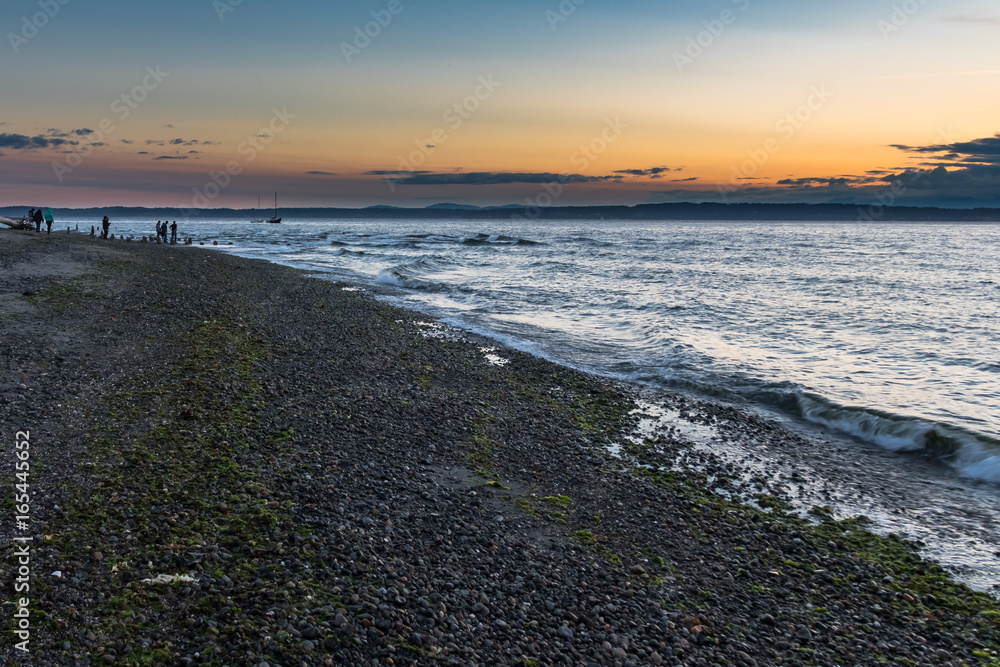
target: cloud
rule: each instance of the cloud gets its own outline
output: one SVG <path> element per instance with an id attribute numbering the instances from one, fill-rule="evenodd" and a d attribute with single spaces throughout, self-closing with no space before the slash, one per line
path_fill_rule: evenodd
<path id="1" fill-rule="evenodd" d="M 697 177 L 688 177 L 690 178 L 680 179 L 675 179 L 670 182 L 690 182 L 699 180 L 699 178 Z"/>
<path id="2" fill-rule="evenodd" d="M 559 174 L 544 172 L 476 172 L 444 173 L 422 172 L 390 172 L 381 170 L 366 173 L 370 175 L 390 176 L 395 184 L 406 185 L 471 185 L 475 186 L 516 184 L 581 183 L 616 181 L 623 179 L 622 175 L 600 176 L 588 176 L 577 174 Z"/>
<path id="3" fill-rule="evenodd" d="M 58 137 L 51 134 L 31 136 L 13 133 L 0 133 L 0 147 L 16 150 L 28 150 L 58 146 L 69 143 L 74 145 L 79 142 L 73 142 Z"/>
<path id="4" fill-rule="evenodd" d="M 925 146 L 912 146 L 896 144 L 891 146 L 902 151 L 919 154 L 930 155 L 937 154 L 939 159 L 959 163 L 985 163 L 1000 164 L 1000 132 L 992 137 L 979 138 L 971 141 L 929 145 Z"/>
<path id="5" fill-rule="evenodd" d="M 94 130 L 87 128 L 77 129 L 72 131 L 72 134 L 80 136 L 86 136 L 94 134 Z"/>
<path id="6" fill-rule="evenodd" d="M 921 159 L 919 166 L 869 170 L 862 176 L 847 175 L 782 179 L 771 185 L 761 183 L 729 188 L 732 184 L 725 184 L 722 189 L 730 189 L 729 198 L 740 201 L 757 200 L 772 200 L 870 204 L 888 199 L 900 205 L 969 206 L 1000 206 L 1000 133 L 990 137 L 918 146 L 895 144 L 894 148 Z"/>
<path id="7" fill-rule="evenodd" d="M 784 179 L 777 181 L 777 185 L 806 186 L 806 187 L 813 186 L 840 187 L 865 183 L 874 183 L 880 180 L 872 177 L 865 177 L 861 178 L 852 176 L 842 176 L 840 177 L 811 177 L 791 179 Z"/>
<path id="8" fill-rule="evenodd" d="M 682 169 L 673 169 L 666 167 L 652 167 L 654 168 L 640 169 L 633 169 L 617 170 L 613 172 L 616 174 L 621 174 L 641 177 L 646 176 L 654 179 L 657 178 L 661 178 L 663 174 L 673 171 L 682 171 Z"/>
<path id="9" fill-rule="evenodd" d="M 32 138 L 25 135 L 8 133 L 0 133 L 0 147 L 14 149 L 18 150 L 48 146 L 47 143 L 43 137 Z"/>
<path id="10" fill-rule="evenodd" d="M 984 14 L 966 14 L 962 15 L 955 15 L 942 18 L 943 22 L 968 24 L 990 26 L 1000 26 L 1000 16 Z"/>
<path id="11" fill-rule="evenodd" d="M 309 171 L 305 173 L 309 175 L 330 176 L 337 176 L 337 174 L 332 172 L 318 171 Z"/>
<path id="12" fill-rule="evenodd" d="M 126 139 L 122 139 L 121 142 L 122 143 L 128 145 L 132 145 L 134 142 L 131 140 Z"/>
<path id="13" fill-rule="evenodd" d="M 153 158 L 154 161 L 165 160 L 183 160 L 188 159 L 188 155 L 178 156 L 163 155 Z"/>
<path id="14" fill-rule="evenodd" d="M 209 145 L 217 145 L 221 142 L 210 141 L 188 140 L 181 138 L 176 138 L 169 140 L 146 140 L 145 145 L 150 145 L 165 146 L 169 145 L 174 146 L 186 146 Z"/>
<path id="15" fill-rule="evenodd" d="M 167 123 L 169 124 L 164 124 L 163 127 L 167 128 L 174 129 L 174 126 L 175 125 Z"/>
<path id="16" fill-rule="evenodd" d="M 429 174 L 433 172 L 416 170 L 412 171 L 402 172 L 395 170 L 371 170 L 373 171 L 364 172 L 364 175 L 389 176 L 397 176 L 401 177 L 404 175 L 416 175 Z"/>
<path id="17" fill-rule="evenodd" d="M 943 166 L 938 166 L 928 169 L 910 169 L 888 177 L 886 181 L 897 187 L 904 185 L 911 190 L 930 191 L 937 191 L 955 196 L 974 197 L 991 194 L 996 200 L 996 193 L 1000 191 L 1000 164 L 977 165 L 964 166 L 950 170 Z"/>

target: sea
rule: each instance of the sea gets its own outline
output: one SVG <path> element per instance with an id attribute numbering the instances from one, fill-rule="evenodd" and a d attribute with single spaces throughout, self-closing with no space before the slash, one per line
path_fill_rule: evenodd
<path id="1" fill-rule="evenodd" d="M 929 553 L 983 591 L 1000 584 L 1000 336 L 1000 224 L 763 222 L 452 220 L 287 220 L 278 225 L 206 219 L 178 222 L 181 234 L 224 252 L 310 270 L 319 277 L 348 282 L 383 299 L 425 313 L 440 322 L 570 366 L 658 391 L 681 392 L 762 412 L 807 435 L 825 438 L 858 468 L 891 466 L 902 486 L 882 505 L 881 491 L 861 489 L 845 510 L 880 517 L 885 529 L 924 540 Z M 155 220 L 113 221 L 112 233 L 152 236 Z M 813 465 L 813 474 L 822 477 L 824 465 Z"/>

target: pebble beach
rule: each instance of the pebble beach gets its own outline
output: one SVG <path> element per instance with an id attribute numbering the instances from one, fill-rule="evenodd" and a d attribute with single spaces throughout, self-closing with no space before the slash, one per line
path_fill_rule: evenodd
<path id="1" fill-rule="evenodd" d="M 31 432 L 31 524 L 27 532 L 14 530 L 14 501 L 6 490 L 0 533 L 4 636 L 0 664 L 65 665 L 759 665 L 1000 665 L 1000 604 L 954 580 L 902 538 L 871 534 L 862 519 L 837 520 L 821 505 L 805 515 L 794 511 L 781 489 L 688 441 L 690 428 L 708 424 L 734 440 L 788 442 L 801 437 L 758 415 L 681 394 L 658 398 L 675 419 L 641 430 L 646 404 L 638 389 L 576 371 L 469 334 L 451 335 L 426 316 L 380 302 L 351 284 L 319 280 L 303 271 L 190 246 L 174 246 L 0 229 L 1 416 L 7 474 L 12 476 L 15 432 Z M 30 592 L 15 592 L 17 536 L 32 538 Z M 15 598 L 30 596 L 29 652 L 16 648 Z"/>

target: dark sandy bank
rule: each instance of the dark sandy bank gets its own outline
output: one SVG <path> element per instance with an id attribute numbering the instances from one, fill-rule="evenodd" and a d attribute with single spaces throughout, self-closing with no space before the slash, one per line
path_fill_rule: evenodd
<path id="1" fill-rule="evenodd" d="M 0 230 L 0 416 L 5 459 L 0 660 L 36 665 L 412 665 L 998 665 L 999 612 L 991 599 L 951 582 L 940 568 L 920 560 L 903 540 L 874 538 L 860 522 L 835 522 L 821 511 L 808 523 L 788 514 L 780 497 L 687 447 L 680 430 L 664 429 L 627 441 L 638 419 L 631 390 L 504 348 L 505 366 L 488 362 L 478 341 L 428 337 L 427 319 L 298 271 L 206 250 Z M 678 397 L 667 399 L 684 419 L 762 438 L 791 438 L 777 426 L 730 409 Z M 17 531 L 13 493 L 16 431 L 30 431 L 31 528 Z M 32 537 L 30 593 L 15 593 L 18 537 Z M 30 597 L 30 655 L 16 650 L 16 600 Z M 761 511 L 731 500 L 753 496 Z M 622 457 L 609 454 L 610 443 L 623 444 Z"/>

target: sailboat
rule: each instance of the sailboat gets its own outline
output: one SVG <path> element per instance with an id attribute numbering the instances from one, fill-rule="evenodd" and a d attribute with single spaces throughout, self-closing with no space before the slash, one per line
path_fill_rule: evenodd
<path id="1" fill-rule="evenodd" d="M 277 194 L 275 191 L 275 199 L 274 216 L 266 220 L 267 224 L 268 223 L 276 224 L 281 222 L 282 218 L 278 217 L 277 210 Z"/>

